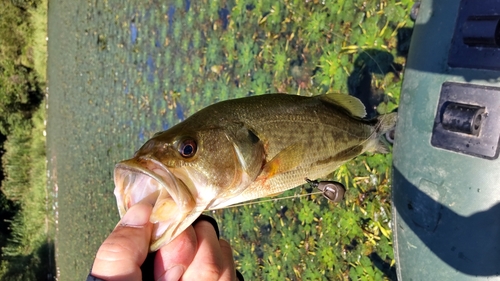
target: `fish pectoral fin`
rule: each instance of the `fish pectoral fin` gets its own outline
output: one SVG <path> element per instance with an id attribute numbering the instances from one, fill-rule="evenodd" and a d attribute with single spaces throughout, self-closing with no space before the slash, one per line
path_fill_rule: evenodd
<path id="1" fill-rule="evenodd" d="M 364 118 L 366 115 L 366 109 L 362 102 L 357 98 L 353 96 L 347 94 L 337 93 L 332 93 L 328 94 L 319 96 L 321 100 L 341 107 L 348 111 L 352 116 L 360 118 Z"/>
<path id="2" fill-rule="evenodd" d="M 295 168 L 302 162 L 304 153 L 304 145 L 300 143 L 296 143 L 287 147 L 281 151 L 265 164 L 262 170 L 261 177 L 266 180 L 278 174 L 293 170 Z"/>
<path id="3" fill-rule="evenodd" d="M 260 172 L 265 159 L 265 152 L 264 145 L 253 129 L 240 122 L 236 122 L 227 128 L 226 135 L 232 143 L 236 158 L 242 170 L 253 180 Z"/>

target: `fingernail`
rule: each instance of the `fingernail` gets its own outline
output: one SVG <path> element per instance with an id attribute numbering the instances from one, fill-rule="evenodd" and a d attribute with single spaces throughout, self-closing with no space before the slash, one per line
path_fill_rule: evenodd
<path id="1" fill-rule="evenodd" d="M 180 279 L 184 272 L 184 270 L 183 266 L 177 265 L 164 272 L 166 273 L 160 277 L 157 281 L 177 281 Z"/>
<path id="2" fill-rule="evenodd" d="M 145 204 L 140 203 L 133 205 L 126 213 L 123 217 L 120 222 L 121 225 L 130 226 L 143 226 L 147 223 L 149 222 L 149 218 L 151 214 L 152 208 L 153 207 L 149 204 Z"/>

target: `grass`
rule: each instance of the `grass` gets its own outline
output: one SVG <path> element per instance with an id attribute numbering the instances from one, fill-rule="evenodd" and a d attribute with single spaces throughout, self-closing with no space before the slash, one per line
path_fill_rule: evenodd
<path id="1" fill-rule="evenodd" d="M 36 9 L 32 10 L 29 10 L 31 26 L 33 29 L 33 33 L 28 43 L 32 50 L 33 65 L 34 69 L 37 74 L 39 81 L 46 82 L 47 80 L 46 74 L 47 66 L 47 10 L 48 0 L 42 0 Z"/>
<path id="2" fill-rule="evenodd" d="M 2 258 L 0 266 L 0 280 L 52 280 L 55 272 L 53 248 L 53 216 L 49 214 L 47 207 L 52 205 L 46 189 L 45 121 L 45 102 L 39 103 L 37 97 L 34 102 L 28 98 L 25 106 L 13 107 L 19 114 L 19 118 L 7 120 L 8 128 L 4 128 L 7 138 L 3 145 L 5 151 L 2 158 L 3 170 L 5 177 L 2 183 L 2 190 L 6 197 L 17 206 L 18 211 L 10 221 L 10 235 L 6 240 L 6 244 L 2 248 Z M 44 86 L 46 81 L 47 31 L 47 0 L 43 0 L 36 3 L 27 3 L 25 18 L 18 19 L 24 22 L 22 30 L 18 30 L 18 36 L 22 36 L 24 44 L 19 58 L 10 57 L 3 53 L 2 64 L 9 63 L 9 59 L 13 64 L 19 63 L 28 69 L 33 69 L 37 80 L 38 90 Z M 5 9 L 17 9 L 9 3 L 3 3 Z M 15 95 L 15 92 L 7 92 L 3 87 L 3 94 Z M 3 47 L 12 42 L 2 42 Z"/>
<path id="3" fill-rule="evenodd" d="M 24 131 L 20 131 L 14 135 L 10 135 L 5 145 L 6 152 L 3 158 L 8 180 L 9 176 L 27 179 L 25 183 L 14 182 L 17 189 L 4 189 L 8 198 L 20 203 L 20 211 L 14 217 L 11 223 L 12 233 L 7 245 L 2 250 L 2 258 L 0 274 L 2 280 L 45 280 L 54 273 L 53 254 L 53 240 L 47 236 L 52 228 L 52 220 L 47 211 L 48 200 L 46 182 L 45 139 L 43 135 L 44 127 L 44 106 L 40 107 L 31 118 L 32 125 L 27 125 Z M 26 174 L 22 176 L 13 174 L 11 168 Z M 25 159 L 15 158 L 21 156 Z"/>

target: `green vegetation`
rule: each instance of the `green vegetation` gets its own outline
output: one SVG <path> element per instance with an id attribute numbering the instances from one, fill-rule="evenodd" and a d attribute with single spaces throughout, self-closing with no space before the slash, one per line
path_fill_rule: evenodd
<path id="1" fill-rule="evenodd" d="M 344 1 L 293 0 L 167 1 L 113 1 L 75 1 L 71 9 L 55 1 L 52 7 L 58 16 L 54 19 L 62 29 L 53 31 L 72 44 L 54 44 L 63 59 L 72 59 L 63 81 L 51 81 L 53 102 L 76 114 L 66 122 L 64 109 L 50 117 L 61 125 L 64 136 L 59 136 L 58 128 L 51 129 L 52 151 L 63 152 L 64 158 L 59 161 L 59 181 L 64 177 L 66 188 L 62 187 L 59 200 L 61 226 L 58 238 L 59 265 L 61 279 L 82 278 L 87 272 L 96 249 L 117 220 L 111 171 L 114 163 L 132 155 L 133 151 L 159 130 L 170 127 L 203 107 L 223 99 L 279 92 L 307 95 L 338 91 L 358 96 L 367 106 L 369 116 L 390 111 L 398 105 L 402 71 L 405 61 L 400 34 L 412 27 L 408 12 L 412 4 L 410 0 Z M 336 205 L 329 203 L 319 195 L 305 195 L 313 189 L 307 186 L 288 192 L 284 196 L 305 196 L 218 211 L 214 213 L 221 225 L 223 237 L 230 239 L 240 269 L 248 280 L 378 280 L 395 278 L 390 223 L 390 155 L 365 155 L 346 165 L 329 177 L 343 182 L 347 188 L 346 201 Z M 80 168 L 80 173 L 69 172 Z M 63 25 L 72 22 L 70 28 Z"/>
<path id="2" fill-rule="evenodd" d="M 243 206 L 223 211 L 217 211 L 212 214 L 223 224 L 222 236 L 229 239 L 236 251 L 237 265 L 246 278 L 258 280 L 396 280 L 392 244 L 392 232 L 389 225 L 391 220 L 390 191 L 390 172 L 391 154 L 386 155 L 371 155 L 361 156 L 337 170 L 330 178 L 343 183 L 347 189 L 344 201 L 339 204 L 330 203 L 319 194 L 308 195 L 312 190 L 307 185 L 299 191 L 294 190 L 284 193 L 284 199 L 266 200 L 257 204 Z"/>
<path id="3" fill-rule="evenodd" d="M 47 213 L 48 199 L 46 185 L 45 139 L 44 134 L 45 104 L 43 100 L 43 91 L 46 79 L 47 0 L 33 0 L 19 1 L 2 0 L 0 6 L 0 33 L 2 37 L 0 44 L 0 133 L 7 138 L 3 143 L 2 165 L 4 178 L 2 182 L 0 200 L 3 218 L 9 218 L 2 222 L 0 245 L 1 249 L 0 280 L 48 280 L 54 273 L 52 234 L 48 230 L 53 228 L 51 224 L 52 218 Z"/>
<path id="4" fill-rule="evenodd" d="M 412 1 L 335 1 L 322 4 L 317 1 L 284 1 L 280 2 L 256 1 L 252 3 L 237 0 L 227 20 L 227 29 L 220 28 L 224 20 L 214 22 L 214 34 L 207 34 L 208 38 L 222 38 L 218 40 L 207 40 L 204 58 L 211 72 L 217 72 L 216 76 L 209 73 L 193 78 L 197 85 L 204 85 L 203 98 L 210 100 L 210 96 L 226 98 L 228 92 L 235 96 L 244 96 L 248 90 L 252 94 L 283 92 L 307 95 L 338 91 L 359 97 L 367 106 L 369 117 L 393 111 L 399 102 L 399 92 L 408 36 L 412 23 L 408 17 Z M 327 178 L 343 182 L 347 189 L 344 202 L 337 204 L 330 203 L 319 194 L 308 195 L 315 190 L 307 186 L 286 192 L 283 199 L 274 200 L 264 199 L 260 203 L 211 212 L 222 225 L 222 236 L 228 239 L 236 252 L 237 265 L 245 277 L 254 280 L 396 280 L 392 245 L 390 179 L 392 154 L 362 155 L 343 166 Z M 188 92 L 180 98 L 192 97 Z M 237 81 L 235 85 L 222 81 Z M 247 32 L 240 32 L 243 26 Z"/>

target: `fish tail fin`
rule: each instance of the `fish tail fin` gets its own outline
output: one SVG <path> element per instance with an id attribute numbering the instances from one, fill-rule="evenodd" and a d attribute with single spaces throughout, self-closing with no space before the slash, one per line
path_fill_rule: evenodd
<path id="1" fill-rule="evenodd" d="M 385 114 L 377 117 L 377 123 L 375 127 L 376 142 L 372 150 L 372 152 L 384 153 L 388 153 L 390 151 L 389 148 L 392 144 L 393 138 L 387 136 L 393 134 L 396 126 L 398 115 L 396 111 L 391 113 Z"/>

